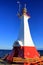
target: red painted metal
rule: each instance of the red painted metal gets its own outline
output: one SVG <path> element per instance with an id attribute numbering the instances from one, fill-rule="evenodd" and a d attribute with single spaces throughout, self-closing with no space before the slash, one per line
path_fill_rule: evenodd
<path id="1" fill-rule="evenodd" d="M 19 46 L 21 47 L 14 47 L 11 54 L 8 55 L 7 60 L 10 60 L 8 61 L 13 62 L 13 57 L 17 57 L 26 58 L 34 58 L 39 57 L 39 54 L 35 47 L 23 46 Z"/>

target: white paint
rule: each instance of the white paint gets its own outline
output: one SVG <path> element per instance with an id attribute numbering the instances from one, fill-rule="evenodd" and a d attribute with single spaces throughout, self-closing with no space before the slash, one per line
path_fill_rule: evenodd
<path id="1" fill-rule="evenodd" d="M 34 45 L 30 32 L 28 21 L 28 17 L 24 15 L 24 46 L 34 46 Z"/>
<path id="2" fill-rule="evenodd" d="M 21 20 L 20 32 L 19 33 L 18 40 L 16 41 L 18 41 L 20 46 L 34 46 L 34 44 L 31 36 L 29 27 L 28 22 L 29 17 L 26 15 L 22 15 Z M 13 46 L 17 46 L 19 45 L 15 45 Z"/>

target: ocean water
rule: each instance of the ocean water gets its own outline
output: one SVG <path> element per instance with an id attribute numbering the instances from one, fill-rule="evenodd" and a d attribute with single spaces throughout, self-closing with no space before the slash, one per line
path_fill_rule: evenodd
<path id="1" fill-rule="evenodd" d="M 11 53 L 12 50 L 0 50 L 0 58 L 2 58 L 7 54 Z"/>
<path id="2" fill-rule="evenodd" d="M 0 58 L 3 58 L 6 54 L 10 54 L 12 50 L 0 50 Z M 42 57 L 43 55 L 43 50 L 38 50 L 38 52 L 39 52 Z"/>

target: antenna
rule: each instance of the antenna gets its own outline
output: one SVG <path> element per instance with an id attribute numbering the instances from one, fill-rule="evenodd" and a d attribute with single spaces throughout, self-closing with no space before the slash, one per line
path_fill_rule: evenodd
<path id="1" fill-rule="evenodd" d="M 26 10 L 26 2 L 24 6 L 25 8 Z"/>
<path id="2" fill-rule="evenodd" d="M 17 1 L 18 7 L 18 13 L 20 13 L 20 5 L 21 5 L 19 1 Z"/>

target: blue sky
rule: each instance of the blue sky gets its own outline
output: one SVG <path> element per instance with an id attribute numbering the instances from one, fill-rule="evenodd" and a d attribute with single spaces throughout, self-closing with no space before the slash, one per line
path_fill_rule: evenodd
<path id="1" fill-rule="evenodd" d="M 12 49 L 13 44 L 14 42 L 18 37 L 19 30 L 20 26 L 20 20 L 17 15 L 18 6 L 17 2 L 18 0 L 5 0 L 0 0 L 0 49 Z M 30 29 L 32 38 L 37 49 L 43 49 L 43 0 L 19 0 L 20 1 L 21 3 L 21 10 L 23 6 L 24 7 L 25 2 L 27 4 L 27 8 L 28 12 L 29 13 L 31 17 L 29 21 Z"/>

